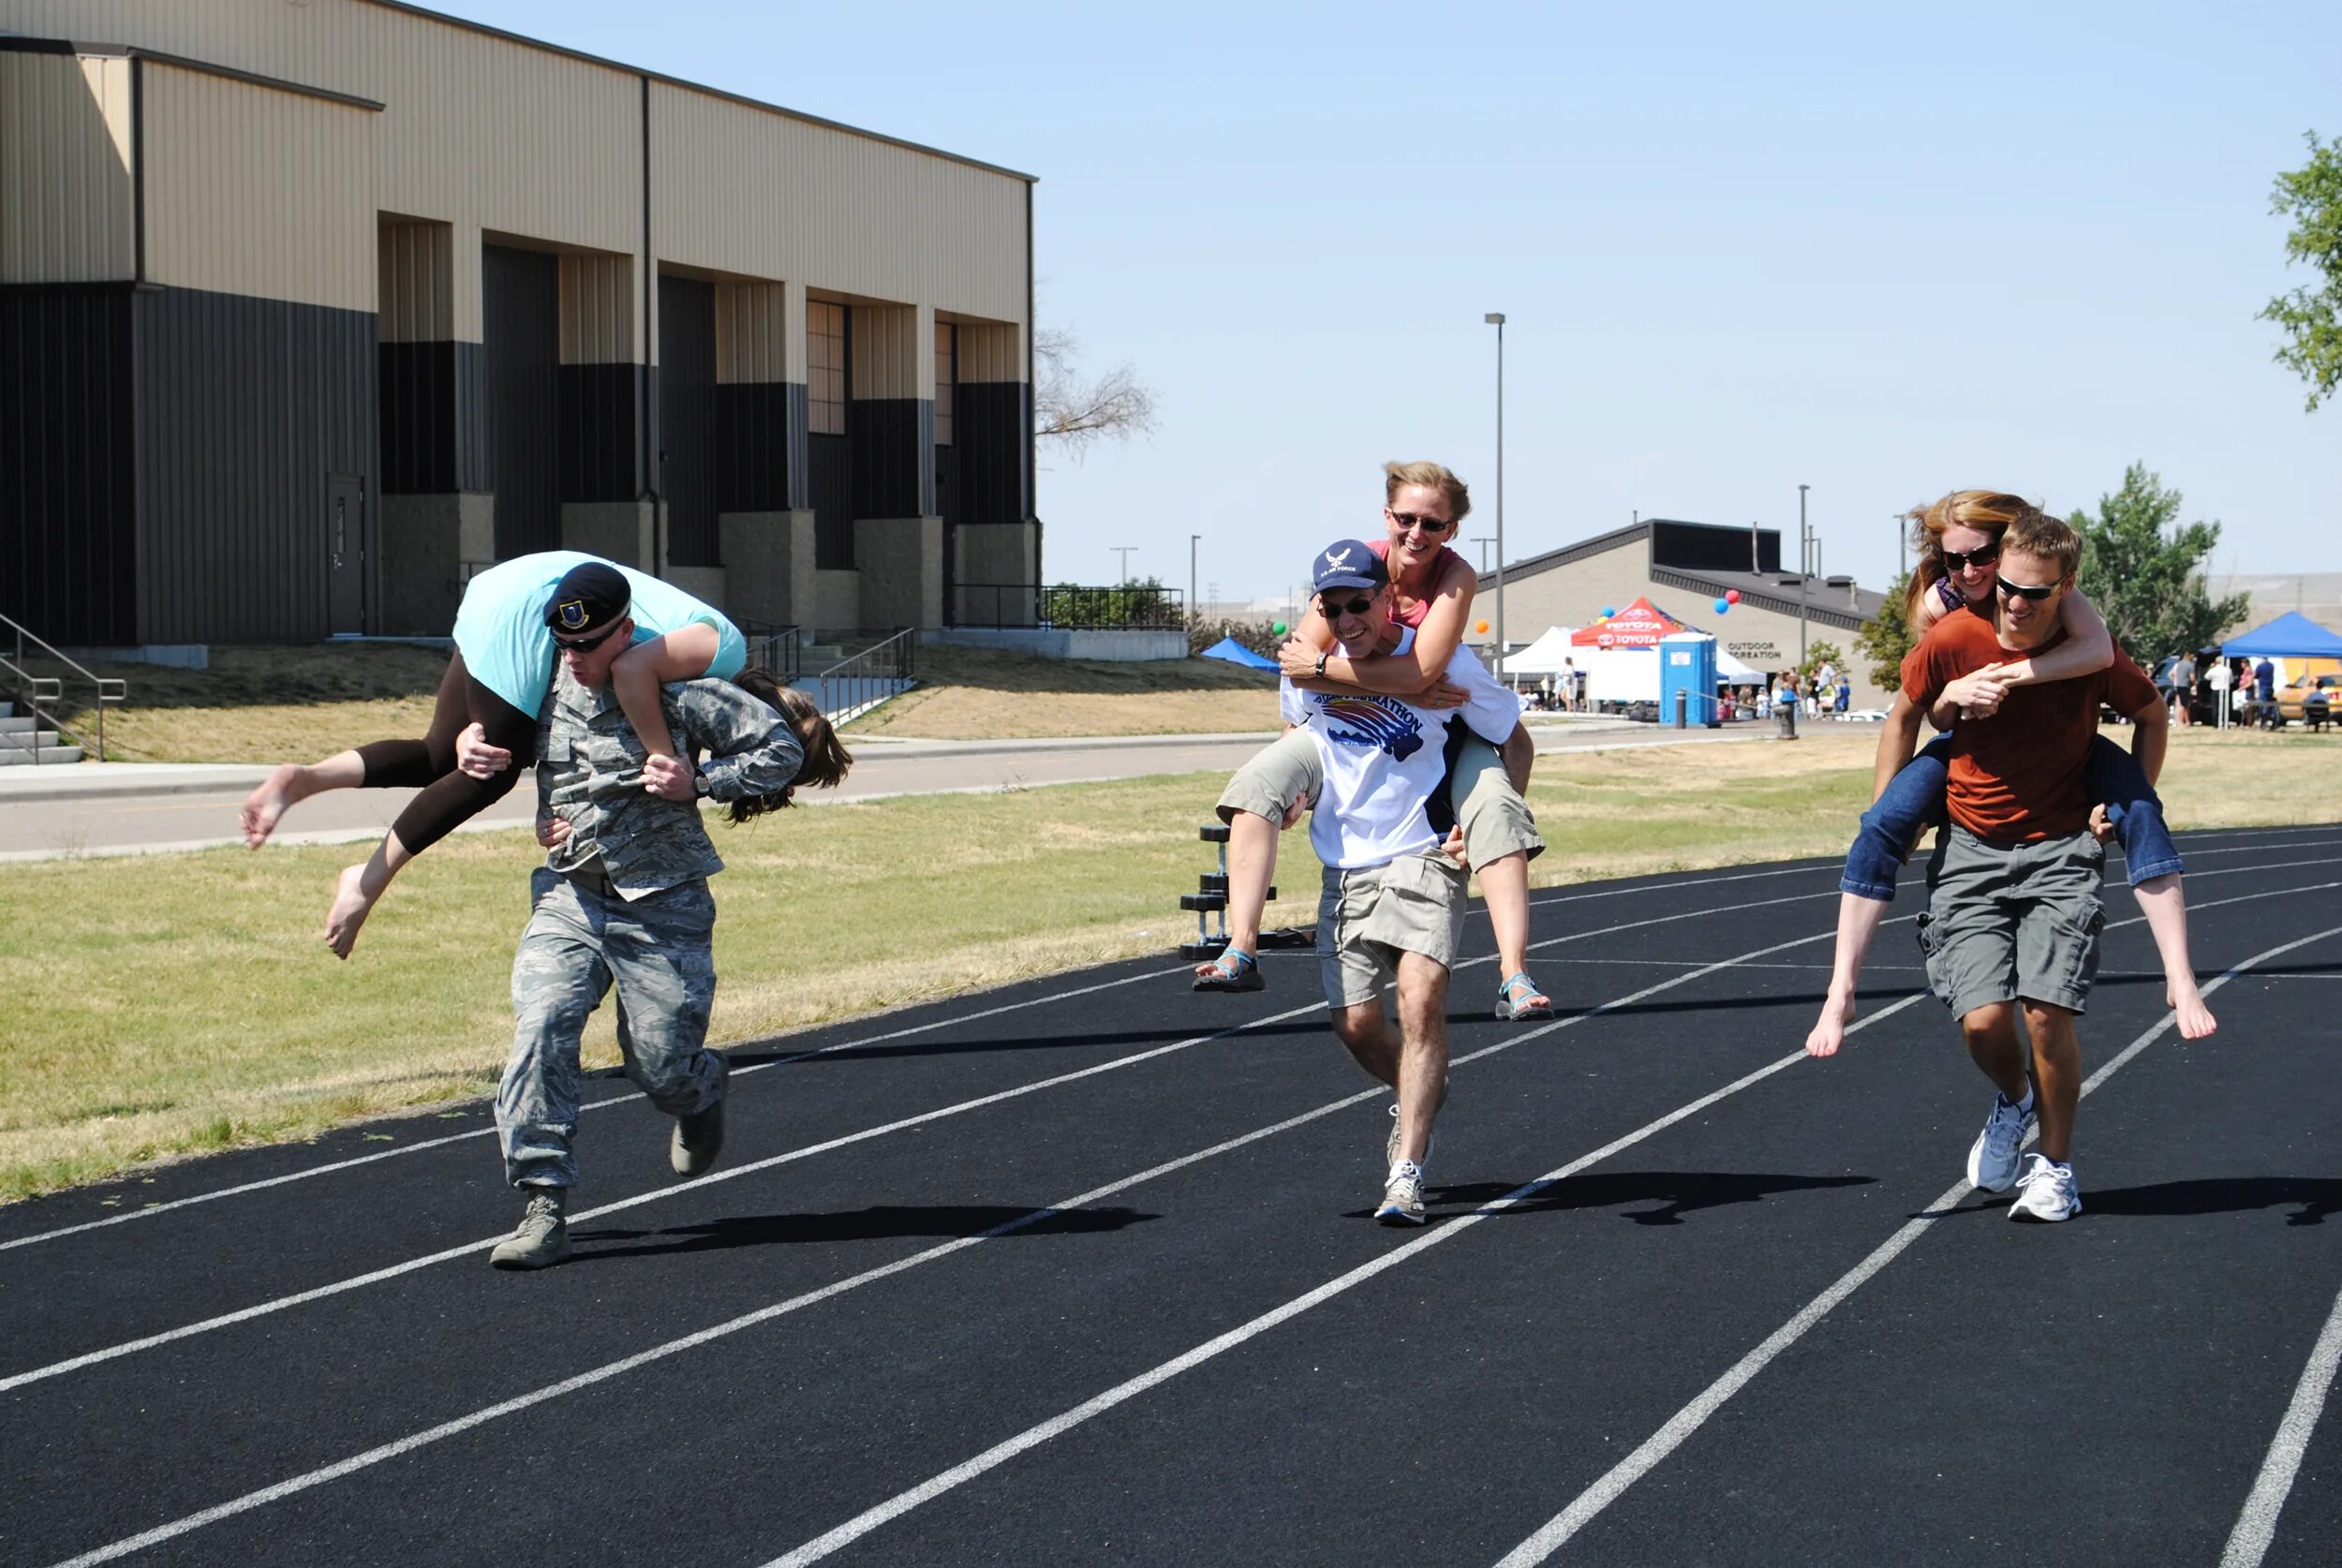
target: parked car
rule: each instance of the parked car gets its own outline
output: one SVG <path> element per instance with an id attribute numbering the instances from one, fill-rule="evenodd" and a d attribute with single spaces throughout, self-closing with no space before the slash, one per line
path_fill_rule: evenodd
<path id="1" fill-rule="evenodd" d="M 2278 690 L 2276 697 L 2277 723 L 2303 722 L 2314 730 L 2321 730 L 2330 720 L 2333 702 L 2342 701 L 2342 675 L 2322 673 L 2304 676 Z"/>

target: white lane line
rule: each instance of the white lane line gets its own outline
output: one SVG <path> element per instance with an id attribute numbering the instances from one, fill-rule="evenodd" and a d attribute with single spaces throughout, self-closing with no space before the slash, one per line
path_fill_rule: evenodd
<path id="1" fill-rule="evenodd" d="M 1951 1187 L 1731 1368 L 1618 1464 L 1580 1493 L 1569 1505 L 1500 1561 L 1496 1568 L 1526 1568 L 1543 1561 L 1674 1451 L 1754 1377 L 1921 1235 L 1972 1189 L 1964 1178 Z M 2175 1023 L 2175 1014 L 2168 1013 L 2085 1081 L 2080 1093 L 2086 1097 Z M 2340 925 L 2279 946 L 2241 962 L 2202 988 L 2207 997 L 2235 976 L 2296 948 L 2342 933 Z M 2247 897 L 2270 897 L 2308 889 L 2289 889 Z"/>
<path id="2" fill-rule="evenodd" d="M 2342 1294 L 2338 1294 L 2334 1308 L 2311 1353 L 2257 1478 L 2225 1547 L 2220 1568 L 2258 1568 L 2273 1543 L 2278 1517 L 2293 1485 L 2312 1434 L 2342 1361 Z"/>
<path id="3" fill-rule="evenodd" d="M 1379 1085 L 1016 1218 L 974 1236 L 961 1237 L 535 1390 L 73 1558 L 55 1568 L 82 1568 L 120 1558 L 345 1476 L 467 1430 L 941 1258 L 1130 1190 L 1164 1175 L 1386 1095 L 1390 1092 Z M 1494 1056 L 1546 1034 L 1627 1006 L 1751 958 L 1832 937 L 1828 931 L 1708 965 L 1694 973 L 1678 976 L 1454 1059 L 1451 1068 Z M 1801 1051 L 1744 1077 L 1491 1205 L 1483 1211 L 1489 1214 L 1803 1058 Z M 1438 1227 L 1390 1257 L 1407 1255 L 1476 1215 Z M 1921 992 L 1850 1026 L 1849 1034 L 1919 1000 Z"/>
<path id="4" fill-rule="evenodd" d="M 331 1162 L 275 1176 L 0 1242 L 0 1251 L 151 1217 L 230 1197 L 242 1195 L 495 1133 L 492 1125 Z M 969 1024 L 1002 1014 L 1070 999 L 1121 986 L 1191 972 L 1190 965 L 1070 989 L 972 1013 L 958 1013 L 923 1024 L 867 1036 L 733 1070 L 734 1080 L 768 1068 L 925 1033 L 955 1024 Z M 640 1095 L 630 1092 L 586 1103 L 580 1109 L 588 1112 L 638 1102 Z M 754 1048 L 763 1042 L 745 1041 L 727 1047 L 731 1052 Z"/>
<path id="5" fill-rule="evenodd" d="M 740 1178 L 822 1153 L 1168 1056 L 1249 1030 L 1324 1011 L 1322 998 L 1298 1007 L 1224 1028 L 865 1129 L 571 1215 L 573 1224 Z M 362 1288 L 491 1248 L 509 1233 L 499 1234 L 223 1314 L 0 1378 L 1 1392 Z M 1725 913 L 1805 901 L 1830 895 L 1818 892 L 1709 910 L 1694 910 L 1608 926 L 1539 944 L 1551 945 Z M 1507 1044 L 1525 1043 L 1587 1013 L 1511 1037 Z M 1496 961 L 1492 955 L 1459 963 L 1458 969 Z M 1675 984 L 1698 976 L 1693 973 L 1665 984 Z"/>
<path id="6" fill-rule="evenodd" d="M 484 1127 L 327 1163 L 281 1176 L 159 1204 L 0 1242 L 0 1251 L 144 1219 L 226 1198 L 243 1195 L 495 1133 L 494 1127 Z M 956 1013 L 921 1025 L 867 1036 L 735 1069 L 733 1078 L 801 1061 L 1079 997 L 1122 985 L 1189 974 L 1193 967 L 1183 964 L 1176 968 L 1081 987 L 969 1013 Z M 1813 874 L 1823 867 L 1796 867 L 1598 891 L 1532 903 L 1537 907 L 1790 875 Z M 586 1103 L 580 1109 L 589 1112 L 637 1102 L 640 1096 L 630 1092 Z M 737 1052 L 769 1043 L 774 1037 L 734 1043 L 725 1049 Z"/>
<path id="7" fill-rule="evenodd" d="M 900 1493 L 766 1564 L 764 1568 L 804 1568 L 930 1501 L 1149 1390 L 1450 1239 L 1482 1220 L 1518 1206 L 1549 1187 L 1808 1058 L 1801 1048 L 1462 1216 L 1448 1220 L 1362 1265 L 1186 1352 Z M 1921 999 L 1920 992 L 1849 1026 L 1847 1033 L 1875 1024 Z M 1614 1005 L 1623 1005 L 1681 982 L 1668 982 Z M 1739 960 L 1727 960 L 1700 972 L 1737 966 Z M 1831 932 L 1780 946 L 1830 939 Z"/>

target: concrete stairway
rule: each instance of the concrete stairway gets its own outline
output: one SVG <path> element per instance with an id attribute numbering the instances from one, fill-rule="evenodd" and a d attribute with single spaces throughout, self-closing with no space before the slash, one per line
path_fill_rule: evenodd
<path id="1" fill-rule="evenodd" d="M 37 719 L 15 717 L 12 703 L 0 703 L 0 766 L 78 762 L 83 755 L 78 747 L 59 745 L 59 737 L 55 731 L 37 729 Z"/>

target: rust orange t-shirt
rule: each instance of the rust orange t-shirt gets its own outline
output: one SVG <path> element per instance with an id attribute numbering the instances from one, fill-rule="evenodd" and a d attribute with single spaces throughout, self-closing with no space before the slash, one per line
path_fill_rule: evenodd
<path id="1" fill-rule="evenodd" d="M 2157 690 L 2140 668 L 2117 648 L 2112 666 L 2094 675 L 2010 688 L 1993 717 L 1958 722 L 1953 729 L 1947 797 L 1950 819 L 1979 837 L 2003 842 L 2034 840 L 2072 835 L 2087 826 L 2090 808 L 2084 780 L 2088 750 L 2097 732 L 2097 708 L 2102 702 L 2118 713 L 2132 714 L 2158 700 Z M 2028 655 L 2004 646 L 1989 615 L 1955 613 L 1943 616 L 1902 662 L 1902 689 L 1923 711 L 1932 706 L 1950 681 L 1992 663 L 2017 660 Z"/>

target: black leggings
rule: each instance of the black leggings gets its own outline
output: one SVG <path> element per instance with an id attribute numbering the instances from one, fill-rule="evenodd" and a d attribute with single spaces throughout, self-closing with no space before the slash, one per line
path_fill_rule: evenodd
<path id="1" fill-rule="evenodd" d="M 469 675 L 460 650 L 453 655 L 437 693 L 432 723 L 424 739 L 370 742 L 356 748 L 364 767 L 363 787 L 418 787 L 421 791 L 402 811 L 392 828 L 409 854 L 418 854 L 456 827 L 503 797 L 536 762 L 537 722 Z M 511 752 L 511 766 L 483 781 L 457 771 L 455 747 L 460 732 L 475 720 L 482 726 L 488 743 Z"/>

